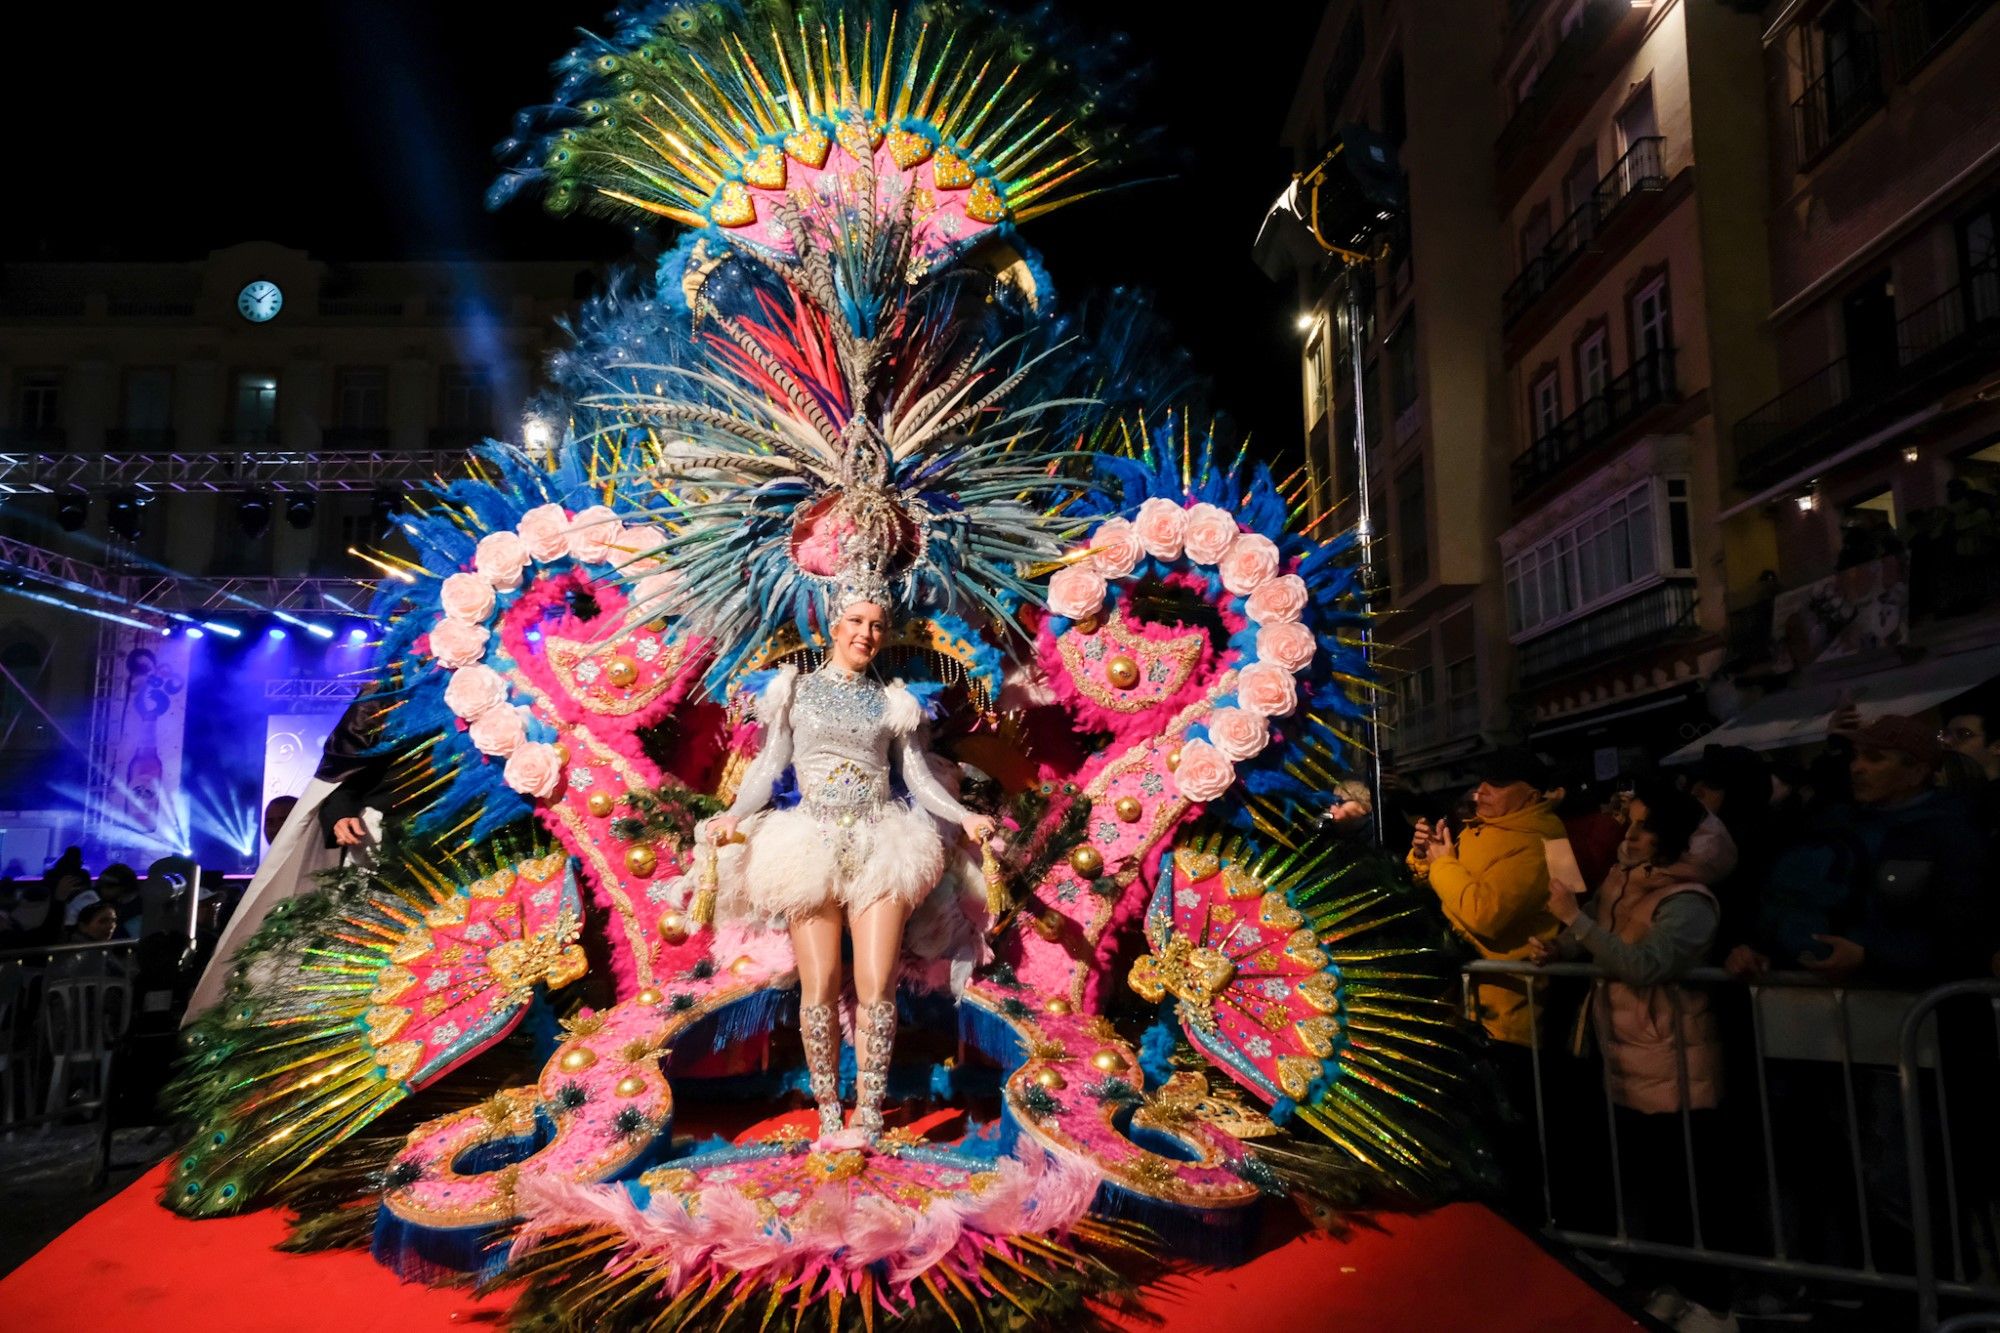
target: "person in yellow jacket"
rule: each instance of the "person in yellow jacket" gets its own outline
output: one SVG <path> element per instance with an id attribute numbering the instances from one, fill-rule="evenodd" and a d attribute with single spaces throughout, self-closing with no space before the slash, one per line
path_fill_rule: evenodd
<path id="1" fill-rule="evenodd" d="M 1531 960 L 1531 940 L 1554 940 L 1561 928 L 1550 909 L 1546 840 L 1565 838 L 1565 829 L 1544 792 L 1550 784 L 1546 769 L 1530 752 L 1503 749 L 1483 759 L 1474 796 L 1476 815 L 1456 842 L 1443 822 L 1434 827 L 1420 820 L 1409 857 L 1411 871 L 1437 894 L 1447 919 L 1485 958 Z M 1480 982 L 1475 991 L 1478 1015 L 1488 1034 L 1497 1041 L 1525 1047 L 1532 1041 L 1526 979 L 1500 977 Z"/>

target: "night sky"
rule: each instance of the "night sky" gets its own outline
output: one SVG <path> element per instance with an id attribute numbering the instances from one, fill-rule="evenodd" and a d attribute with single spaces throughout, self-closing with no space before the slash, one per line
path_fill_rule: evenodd
<path id="1" fill-rule="evenodd" d="M 169 6 L 43 6 L 9 17 L 10 72 L 0 83 L 14 142 L 12 206 L 0 212 L 0 258 L 188 258 L 246 239 L 272 239 L 334 259 L 442 256 L 614 259 L 630 251 L 630 235 L 596 219 L 552 220 L 526 200 L 491 215 L 481 201 L 495 170 L 490 147 L 508 133 L 515 109 L 546 100 L 552 83 L 546 67 L 608 8 L 602 0 L 517 5 L 349 0 L 345 3 Z M 1225 11 L 1122 0 L 1071 0 L 1059 6 L 1073 21 L 1128 34 L 1132 54 L 1153 66 L 1139 120 L 1160 129 L 1166 179 L 1099 198 L 1036 221 L 1026 230 L 1068 301 L 1104 285 L 1153 289 L 1199 366 L 1216 377 L 1219 403 L 1267 449 L 1295 450 L 1299 431 L 1292 298 L 1253 267 L 1249 252 L 1259 219 L 1288 177 L 1288 163 L 1276 142 L 1320 7 L 1299 1 L 1241 7 L 1255 22 L 1231 26 Z"/>

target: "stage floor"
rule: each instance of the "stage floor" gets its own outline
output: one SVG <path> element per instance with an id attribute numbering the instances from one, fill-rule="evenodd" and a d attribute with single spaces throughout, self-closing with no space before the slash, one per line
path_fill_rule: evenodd
<path id="1" fill-rule="evenodd" d="M 272 1249 L 285 1231 L 279 1216 L 267 1211 L 232 1219 L 190 1223 L 156 1206 L 164 1164 L 89 1215 L 0 1282 L 0 1329 L 55 1333 L 384 1333 L 504 1326 L 507 1299 L 401 1283 L 362 1252 L 292 1256 Z M 1150 1333 L 1210 1333 L 1214 1330 L 1265 1330 L 1269 1333 L 1444 1333 L 1476 1329 L 1483 1333 L 1610 1333 L 1643 1328 L 1488 1208 L 1458 1203 L 1418 1216 L 1387 1214 L 1358 1219 L 1347 1239 L 1297 1234 L 1241 1268 L 1219 1272 L 1190 1269 L 1149 1286 L 1145 1300 L 1162 1322 L 1123 1325 Z"/>

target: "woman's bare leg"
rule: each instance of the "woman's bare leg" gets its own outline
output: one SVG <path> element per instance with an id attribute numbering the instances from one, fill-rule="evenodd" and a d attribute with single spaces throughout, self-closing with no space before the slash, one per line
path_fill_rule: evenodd
<path id="1" fill-rule="evenodd" d="M 857 1083 L 855 1126 L 874 1137 L 883 1127 L 881 1108 L 897 1025 L 895 982 L 907 909 L 900 902 L 883 898 L 850 920 L 854 944 L 854 967 L 857 1001 L 856 1037 Z"/>
<path id="2" fill-rule="evenodd" d="M 838 1133 L 842 1127 L 842 1111 L 839 1096 L 839 1057 L 841 1041 L 837 1009 L 842 985 L 841 918 L 838 906 L 830 904 L 814 914 L 794 920 L 789 928 L 799 973 L 801 1038 L 809 1071 L 811 1091 L 818 1110 L 821 1136 Z"/>

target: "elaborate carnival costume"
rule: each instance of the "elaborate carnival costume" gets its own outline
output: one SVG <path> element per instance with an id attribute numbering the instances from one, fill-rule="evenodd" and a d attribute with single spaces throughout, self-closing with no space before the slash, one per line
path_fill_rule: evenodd
<path id="1" fill-rule="evenodd" d="M 1107 1259 L 1243 1257 L 1266 1194 L 1337 1203 L 1448 1190 L 1462 1168 L 1460 1035 L 1434 908 L 1377 856 L 1312 831 L 1352 758 L 1351 722 L 1371 706 L 1350 538 L 1306 522 L 1305 483 L 1279 482 L 1195 422 L 1194 387 L 1130 297 L 1084 319 L 1063 315 L 1013 225 L 1092 190 L 1124 152 L 1092 54 L 960 0 L 721 0 L 624 12 L 563 62 L 557 109 L 529 117 L 509 151 L 552 206 L 670 219 L 691 232 L 648 283 L 618 285 L 587 308 L 551 369 L 571 432 L 546 460 L 494 443 L 399 521 L 415 550 L 384 560 L 382 670 L 403 837 L 371 882 L 344 881 L 276 910 L 234 960 L 224 1001 L 194 1025 L 174 1095 L 196 1128 L 164 1201 L 197 1216 L 280 1200 L 301 1213 L 300 1244 L 366 1244 L 403 1273 L 521 1282 L 520 1314 L 578 1327 L 722 1328 L 789 1314 L 794 1328 L 1020 1313 L 1055 1321 L 1116 1279 Z M 896 1008 L 859 1024 L 857 1069 L 966 1111 L 967 1132 L 949 1143 L 892 1128 L 867 1148 L 829 1145 L 790 1121 L 707 1142 L 675 1132 L 676 1105 L 803 1091 L 828 1104 L 832 1015 L 805 1015 L 806 1070 L 766 1057 L 790 1012 L 794 960 L 774 917 L 889 896 L 918 905 L 905 936 L 902 1017 L 963 1042 L 968 1058 L 889 1068 Z M 892 622 L 881 690 L 798 670 L 864 571 Z M 937 826 L 962 812 L 930 753 L 976 764 L 998 786 L 1008 853 L 982 865 Z M 693 829 L 732 795 L 749 838 L 706 859 Z M 588 973 L 599 1007 L 562 999 Z"/>

